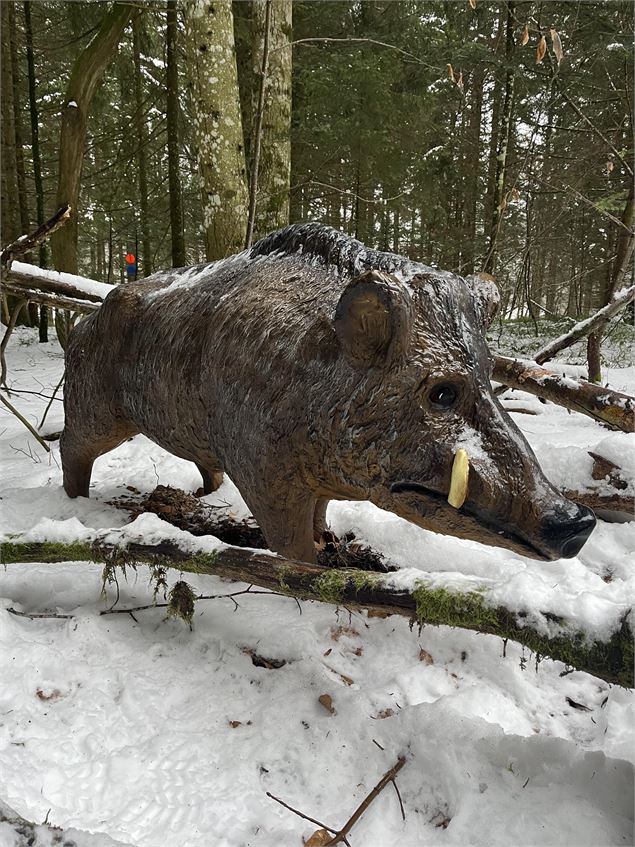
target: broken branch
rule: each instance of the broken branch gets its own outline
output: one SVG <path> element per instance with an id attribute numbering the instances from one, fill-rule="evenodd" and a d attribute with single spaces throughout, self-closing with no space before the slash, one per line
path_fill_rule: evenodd
<path id="1" fill-rule="evenodd" d="M 2 250 L 0 254 L 0 265 L 2 270 L 9 268 L 13 259 L 19 255 L 24 255 L 46 240 L 69 220 L 72 211 L 70 205 L 65 205 L 60 208 L 50 219 L 39 226 L 33 232 L 28 235 L 22 235 L 15 241 Z"/>
<path id="2" fill-rule="evenodd" d="M 613 429 L 628 432 L 635 432 L 635 397 L 580 380 L 567 378 L 538 366 L 535 362 L 499 356 L 494 359 L 492 379 L 511 388 L 515 388 L 548 400 L 573 411 L 579 412 Z"/>

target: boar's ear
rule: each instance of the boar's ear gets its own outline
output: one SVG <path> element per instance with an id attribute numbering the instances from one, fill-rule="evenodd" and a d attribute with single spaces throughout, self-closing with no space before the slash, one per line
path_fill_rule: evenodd
<path id="1" fill-rule="evenodd" d="M 354 278 L 348 285 L 341 296 L 335 312 L 335 329 L 337 337 L 347 357 L 355 366 L 362 367 L 380 366 L 391 362 L 406 352 L 410 336 L 412 317 L 411 297 L 407 289 L 394 276 L 374 270 L 370 270 Z"/>
<path id="2" fill-rule="evenodd" d="M 498 312 L 500 304 L 500 294 L 495 282 L 494 277 L 484 272 L 482 272 L 467 277 L 465 280 L 474 297 L 476 314 L 482 319 L 484 327 L 487 328 L 492 324 Z"/>

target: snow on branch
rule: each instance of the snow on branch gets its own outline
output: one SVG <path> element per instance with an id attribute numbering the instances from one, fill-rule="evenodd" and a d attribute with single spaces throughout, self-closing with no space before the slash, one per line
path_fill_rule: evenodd
<path id="1" fill-rule="evenodd" d="M 396 614 L 410 618 L 414 625 L 447 625 L 495 635 L 518 642 L 533 651 L 538 658 L 549 657 L 609 682 L 634 687 L 632 630 L 629 622 L 630 608 L 626 605 L 617 612 L 612 623 L 599 629 L 538 608 L 513 610 L 502 605 L 496 596 L 495 586 L 484 587 L 467 581 L 463 591 L 450 584 L 440 587 L 434 576 L 412 569 L 384 574 L 349 568 L 336 569 L 290 560 L 271 554 L 222 544 L 211 537 L 197 539 L 186 532 L 177 530 L 160 535 L 155 516 L 150 527 L 147 515 L 120 530 L 82 534 L 78 541 L 69 543 L 30 541 L 17 535 L 3 545 L 3 563 L 44 563 L 91 561 L 102 563 L 109 569 L 142 563 L 167 567 L 200 575 L 212 575 L 283 593 L 296 598 L 316 600 L 346 607 L 366 608 L 388 615 Z"/>

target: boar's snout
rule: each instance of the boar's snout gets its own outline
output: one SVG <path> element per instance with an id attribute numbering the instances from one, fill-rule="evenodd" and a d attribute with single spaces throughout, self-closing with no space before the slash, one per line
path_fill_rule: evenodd
<path id="1" fill-rule="evenodd" d="M 553 558 L 573 558 L 578 554 L 588 539 L 596 524 L 595 514 L 587 507 L 576 504 L 577 514 L 572 516 L 568 514 L 564 520 L 562 515 L 554 512 L 542 523 L 542 535 L 544 542 L 554 553 Z"/>

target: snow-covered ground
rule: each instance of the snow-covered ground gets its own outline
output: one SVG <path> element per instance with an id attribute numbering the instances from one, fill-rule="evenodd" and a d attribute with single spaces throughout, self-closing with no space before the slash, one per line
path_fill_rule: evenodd
<path id="1" fill-rule="evenodd" d="M 99 615 L 116 600 L 113 587 L 101 598 L 101 567 L 86 562 L 50 565 L 8 565 L 0 573 L 0 797 L 25 819 L 104 834 L 134 847 L 271 847 L 299 845 L 319 827 L 292 814 L 267 796 L 267 792 L 336 829 L 402 754 L 408 758 L 397 778 L 406 820 L 390 785 L 351 830 L 350 844 L 377 847 L 432 845 L 612 845 L 633 843 L 634 694 L 576 671 L 561 677 L 563 666 L 545 659 L 537 668 L 526 650 L 498 639 L 443 627 L 410 631 L 406 619 L 372 617 L 273 595 L 198 603 L 192 631 L 157 608 L 128 614 Z M 507 601 L 533 599 L 599 630 L 634 599 L 635 523 L 600 524 L 577 559 L 550 564 L 422 531 L 367 504 L 333 504 L 328 516 L 335 532 L 350 530 L 401 567 L 426 571 L 441 581 L 485 585 Z M 63 538 L 126 524 L 128 515 L 108 503 L 131 486 L 148 493 L 160 482 L 192 491 L 201 485 L 197 470 L 139 436 L 96 462 L 91 499 L 70 501 L 62 491 L 57 441 L 48 456 L 14 417 L 0 411 L 1 532 Z M 632 437 L 608 432 L 586 418 L 515 392 L 505 401 L 554 483 L 573 488 L 588 472 L 588 448 L 632 465 Z M 62 354 L 56 344 L 38 345 L 30 332 L 18 330 L 8 348 L 9 382 L 16 390 L 50 395 L 62 373 Z M 147 568 L 119 580 L 119 608 L 153 602 Z M 15 393 L 11 401 L 35 424 L 48 401 L 37 394 Z M 187 574 L 187 582 L 202 593 L 226 593 L 242 586 Z M 613 388 L 635 392 L 635 367 L 608 371 Z M 237 513 L 244 505 L 228 480 L 207 502 L 228 501 Z M 20 611 L 72 613 L 72 619 L 32 619 L 7 613 L 8 606 Z M 43 431 L 60 430 L 63 423 L 62 404 L 55 400 Z M 0 846 L 22 843 L 10 825 L 0 823 Z M 286 662 L 279 668 L 254 666 L 252 654 Z M 156 532 L 159 518 L 145 516 L 139 526 Z M 332 697 L 333 714 L 318 701 L 323 693 Z M 513 413 L 516 406 L 537 414 Z"/>

